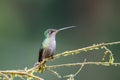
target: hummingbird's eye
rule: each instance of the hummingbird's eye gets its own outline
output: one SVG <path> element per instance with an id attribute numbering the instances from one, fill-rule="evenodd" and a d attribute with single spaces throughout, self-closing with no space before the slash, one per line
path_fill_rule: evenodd
<path id="1" fill-rule="evenodd" d="M 55 31 L 49 31 L 49 34 L 51 34 Z"/>

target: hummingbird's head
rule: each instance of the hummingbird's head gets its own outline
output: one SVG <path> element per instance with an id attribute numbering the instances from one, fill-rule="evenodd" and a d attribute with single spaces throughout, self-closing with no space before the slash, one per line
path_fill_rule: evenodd
<path id="1" fill-rule="evenodd" d="M 70 27 L 66 27 L 58 29 L 47 29 L 44 33 L 45 38 L 55 37 L 56 34 L 60 31 L 64 30 L 75 27 L 77 26 L 68 26 Z"/>
<path id="2" fill-rule="evenodd" d="M 44 33 L 45 37 L 48 37 L 55 36 L 58 31 L 57 29 L 47 29 Z"/>

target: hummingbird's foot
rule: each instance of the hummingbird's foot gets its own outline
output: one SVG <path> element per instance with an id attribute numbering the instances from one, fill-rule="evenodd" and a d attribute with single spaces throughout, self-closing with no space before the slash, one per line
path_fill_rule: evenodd
<path id="1" fill-rule="evenodd" d="M 41 67 L 39 69 L 39 70 L 42 74 L 46 69 L 46 64 L 45 64 L 41 65 Z"/>
<path id="2" fill-rule="evenodd" d="M 54 59 L 54 58 L 53 54 L 50 58 L 53 59 Z"/>

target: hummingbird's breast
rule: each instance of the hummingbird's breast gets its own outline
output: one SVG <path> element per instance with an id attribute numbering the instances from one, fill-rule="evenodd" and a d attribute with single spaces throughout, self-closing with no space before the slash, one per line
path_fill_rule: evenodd
<path id="1" fill-rule="evenodd" d="M 43 43 L 43 47 L 50 50 L 51 53 L 55 53 L 54 52 L 56 48 L 56 43 L 55 38 L 48 38 L 50 39 L 45 39 Z"/>

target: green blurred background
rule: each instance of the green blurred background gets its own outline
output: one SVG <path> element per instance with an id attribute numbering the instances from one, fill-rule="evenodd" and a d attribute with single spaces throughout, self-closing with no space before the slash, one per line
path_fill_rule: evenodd
<path id="1" fill-rule="evenodd" d="M 68 26 L 78 26 L 78 27 L 64 31 L 60 32 L 57 36 L 56 41 L 57 39 L 57 48 L 56 53 L 60 53 L 61 52 L 80 48 L 88 46 L 94 44 L 98 43 L 107 42 L 119 41 L 120 39 L 120 1 L 114 0 L 1 0 L 0 3 L 0 70 L 15 69 L 23 69 L 26 67 L 30 68 L 31 67 L 32 67 L 37 60 L 38 56 L 38 53 L 43 36 L 43 33 L 46 29 L 51 28 L 60 28 Z M 88 65 L 83 68 L 83 69 L 79 74 L 79 75 L 75 77 L 75 80 L 119 80 L 120 78 L 120 67 L 115 67 L 113 66 L 107 67 L 92 65 Z M 87 61 L 100 61 L 102 56 L 103 50 L 99 51 L 92 51 L 73 56 L 63 57 L 54 61 L 51 61 L 46 64 L 48 65 L 59 64 L 63 63 L 82 62 L 86 57 Z M 78 67 L 60 68 L 56 69 L 60 74 L 65 75 L 69 74 L 74 73 L 79 69 L 79 65 Z M 109 47 L 109 48 L 113 53 L 115 58 L 115 62 L 120 62 L 120 49 L 120 45 L 118 44 L 119 45 L 114 45 Z M 46 80 L 67 80 L 65 79 L 59 79 L 54 75 L 47 71 L 42 74 L 38 74 Z"/>

